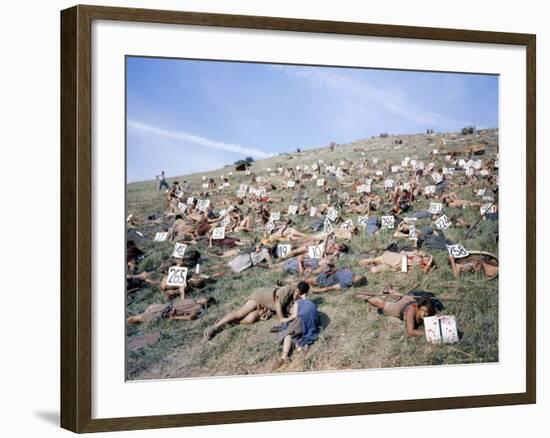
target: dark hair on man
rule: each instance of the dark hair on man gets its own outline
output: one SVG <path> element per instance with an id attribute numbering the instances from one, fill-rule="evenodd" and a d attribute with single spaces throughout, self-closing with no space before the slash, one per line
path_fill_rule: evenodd
<path id="1" fill-rule="evenodd" d="M 300 281 L 297 285 L 297 287 L 301 295 L 307 294 L 310 288 L 309 284 L 303 281 Z"/>
<path id="2" fill-rule="evenodd" d="M 343 253 L 348 253 L 349 251 L 349 249 L 348 245 L 344 244 L 340 244 L 339 247 L 339 251 Z"/>
<path id="3" fill-rule="evenodd" d="M 201 254 L 196 250 L 192 250 L 186 255 L 184 259 L 185 263 L 190 265 L 195 264 L 198 262 L 201 257 Z"/>
<path id="4" fill-rule="evenodd" d="M 426 308 L 428 312 L 428 316 L 432 316 L 436 314 L 436 308 L 431 298 L 429 297 L 425 297 L 420 300 L 419 300 L 417 304 L 418 308 L 422 307 L 422 306 Z"/>
<path id="5" fill-rule="evenodd" d="M 183 219 L 182 215 L 180 214 L 178 214 L 175 216 L 175 220 L 182 219 Z"/>
<path id="6" fill-rule="evenodd" d="M 352 286 L 355 287 L 360 287 L 365 285 L 368 283 L 367 280 L 366 276 L 357 274 L 352 277 Z"/>

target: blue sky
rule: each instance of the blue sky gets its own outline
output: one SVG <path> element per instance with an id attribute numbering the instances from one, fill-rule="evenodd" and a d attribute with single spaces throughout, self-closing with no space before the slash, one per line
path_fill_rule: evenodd
<path id="1" fill-rule="evenodd" d="M 400 134 L 419 133 L 431 128 L 437 131 L 456 131 L 469 124 L 482 128 L 498 128 L 498 77 L 486 75 L 398 71 L 367 69 L 322 67 L 127 57 L 127 173 L 129 182 L 152 179 L 163 168 L 168 176 L 213 170 L 248 156 L 259 159 L 282 152 L 328 145 L 331 141 L 346 143 L 381 133 Z"/>

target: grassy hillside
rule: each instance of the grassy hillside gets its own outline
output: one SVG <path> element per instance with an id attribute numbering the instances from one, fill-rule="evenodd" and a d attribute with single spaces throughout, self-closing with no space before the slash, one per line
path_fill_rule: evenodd
<path id="1" fill-rule="evenodd" d="M 357 288 L 309 296 L 322 312 L 325 326 L 318 341 L 305 353 L 294 353 L 291 363 L 279 371 L 287 372 L 472 363 L 498 361 L 498 280 L 489 280 L 481 273 L 463 274 L 459 280 L 453 278 L 446 251 L 430 251 L 437 265 L 428 275 L 416 270 L 407 273 L 391 272 L 372 274 L 357 266 L 358 259 L 367 255 L 376 255 L 394 241 L 404 245 L 411 241 L 394 239 L 392 230 L 380 230 L 375 236 L 367 236 L 361 233 L 351 241 L 351 252 L 340 258 L 339 265 L 367 275 L 369 284 L 360 290 L 380 291 L 387 283 L 404 292 L 413 287 L 447 296 L 444 313 L 454 315 L 464 335 L 460 343 L 449 345 L 429 345 L 424 338 L 407 338 L 402 320 L 379 316 L 374 309 L 356 298 Z M 127 379 L 136 379 L 268 373 L 279 351 L 274 335 L 268 331 L 276 323 L 275 318 L 249 326 L 230 326 L 208 343 L 202 337 L 203 330 L 224 314 L 241 306 L 253 288 L 272 285 L 289 277 L 285 273 L 255 268 L 236 275 L 227 268 L 224 276 L 200 291 L 192 292 L 190 296 L 214 296 L 218 302 L 201 319 L 193 321 L 173 321 L 160 319 L 136 326 L 127 326 L 127 338 L 160 332 L 159 342 L 127 353 Z M 388 176 L 386 159 L 398 164 L 406 157 L 436 164 L 436 168 L 445 166 L 445 151 L 462 151 L 470 144 L 487 142 L 486 152 L 479 159 L 494 158 L 498 150 L 498 130 L 487 130 L 474 135 L 440 134 L 371 138 L 344 145 L 279 155 L 252 163 L 251 172 L 278 183 L 285 181 L 275 169 L 315 164 L 320 159 L 337 167 L 342 159 L 356 163 L 377 157 L 385 176 L 404 183 L 410 174 L 404 173 Z M 143 219 L 154 212 L 166 212 L 167 204 L 163 193 L 157 192 L 155 181 L 127 184 L 127 212 Z M 468 229 L 452 227 L 446 231 L 446 237 L 470 250 L 481 250 L 499 254 L 495 237 L 498 232 L 498 221 L 483 220 L 469 238 L 464 238 Z M 254 186 L 245 172 L 236 172 L 231 166 L 216 171 L 177 177 L 179 181 L 187 180 L 196 195 L 201 189 L 203 175 L 220 183 L 220 175 L 233 171 L 229 188 L 210 197 L 215 209 L 224 197 L 233 196 L 241 183 Z M 300 196 L 314 206 L 327 201 L 312 179 L 299 189 L 276 192 L 285 200 L 272 208 L 284 217 L 289 204 Z M 139 246 L 146 254 L 137 271 L 155 271 L 162 262 L 170 258 L 174 243 L 150 241 Z M 153 285 L 127 295 L 127 316 L 141 312 L 150 304 L 164 302 L 160 290 Z M 451 189 L 462 199 L 480 201 L 474 190 L 489 186 L 485 178 L 478 178 L 474 184 L 464 184 L 464 172 L 456 172 L 450 182 L 457 185 Z M 473 224 L 480 217 L 479 208 L 445 208 L 448 217 L 461 217 Z M 160 224 L 146 223 L 137 229 L 150 238 L 171 225 L 172 219 L 167 218 Z M 293 217 L 293 227 L 305 232 L 311 218 L 306 215 Z M 427 210 L 431 201 L 423 196 L 413 205 L 412 211 Z M 212 265 L 219 264 L 219 259 L 212 259 L 200 266 L 203 273 L 212 274 Z M 203 241 L 187 249 L 197 249 L 208 257 L 207 242 Z M 334 188 L 357 178 L 350 176 L 330 183 Z M 391 205 L 386 203 L 375 214 L 379 216 L 389 212 Z M 384 194 L 383 182 L 372 186 L 375 193 Z M 417 228 L 431 224 L 430 218 L 418 221 Z M 423 185 L 434 184 L 429 176 L 421 179 Z M 433 148 L 441 152 L 434 158 L 428 157 Z M 345 215 L 345 219 L 351 218 L 357 225 L 357 215 Z M 160 281 L 161 275 L 155 272 L 153 278 Z M 357 196 L 347 187 L 350 196 Z"/>

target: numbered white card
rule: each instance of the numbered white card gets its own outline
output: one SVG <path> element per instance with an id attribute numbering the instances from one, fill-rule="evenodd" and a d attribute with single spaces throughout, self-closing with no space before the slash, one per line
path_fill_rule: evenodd
<path id="1" fill-rule="evenodd" d="M 186 211 L 187 207 L 187 205 L 181 202 L 178 202 L 178 209 L 183 215 Z"/>
<path id="2" fill-rule="evenodd" d="M 296 214 L 298 210 L 298 206 L 296 205 L 289 205 L 288 210 L 288 215 L 294 215 Z"/>
<path id="3" fill-rule="evenodd" d="M 364 215 L 366 216 L 359 216 L 358 219 L 358 225 L 364 227 L 368 226 L 367 225 L 368 219 L 368 215 Z"/>
<path id="4" fill-rule="evenodd" d="M 270 220 L 272 222 L 280 220 L 280 212 L 272 212 L 270 215 L 269 221 Z"/>
<path id="5" fill-rule="evenodd" d="M 424 193 L 427 195 L 434 194 L 436 189 L 436 187 L 432 185 L 428 186 L 427 185 L 424 189 Z"/>
<path id="6" fill-rule="evenodd" d="M 155 236 L 154 241 L 158 241 L 159 242 L 167 240 L 168 232 L 157 232 Z"/>
<path id="7" fill-rule="evenodd" d="M 431 202 L 430 205 L 429 212 L 432 214 L 438 214 L 442 211 L 442 207 L 443 207 L 441 203 Z"/>
<path id="8" fill-rule="evenodd" d="M 454 258 L 461 258 L 468 257 L 469 255 L 468 251 L 461 245 L 457 244 L 453 245 L 447 245 L 448 255 Z"/>
<path id="9" fill-rule="evenodd" d="M 324 221 L 324 232 L 327 233 L 331 233 L 333 232 L 333 228 L 331 222 L 330 222 L 327 217 Z"/>
<path id="10" fill-rule="evenodd" d="M 327 214 L 328 219 L 332 220 L 330 221 L 335 221 L 338 217 L 338 213 L 335 209 L 331 208 L 330 208 Z"/>
<path id="11" fill-rule="evenodd" d="M 400 166 L 395 165 L 391 167 L 391 172 L 394 173 L 398 173 L 400 170 Z"/>
<path id="12" fill-rule="evenodd" d="M 383 171 L 381 170 L 379 170 L 375 172 L 375 175 L 378 176 L 383 176 Z"/>
<path id="13" fill-rule="evenodd" d="M 482 197 L 485 195 L 487 189 L 485 188 L 481 189 L 478 189 L 476 192 L 477 196 Z"/>
<path id="14" fill-rule="evenodd" d="M 310 212 L 310 217 L 314 217 L 316 215 L 317 209 L 316 207 L 311 207 Z"/>
<path id="15" fill-rule="evenodd" d="M 285 258 L 291 251 L 291 245 L 289 244 L 279 244 L 277 247 L 277 257 L 280 258 Z"/>
<path id="16" fill-rule="evenodd" d="M 437 172 L 433 172 L 431 175 L 432 178 L 435 183 L 435 184 L 439 184 L 442 180 L 443 179 L 442 175 L 441 175 Z"/>
<path id="17" fill-rule="evenodd" d="M 203 189 L 207 189 L 209 188 L 209 184 L 208 183 L 204 183 L 203 185 L 202 183 L 202 187 Z"/>
<path id="18" fill-rule="evenodd" d="M 394 180 L 390 179 L 386 179 L 388 180 L 385 180 L 384 185 L 385 188 L 390 188 L 390 189 L 394 187 Z"/>
<path id="19" fill-rule="evenodd" d="M 434 344 L 443 343 L 455 343 L 459 341 L 457 326 L 455 317 L 451 315 L 444 315 L 440 316 L 424 317 L 424 324 L 427 342 Z"/>
<path id="20" fill-rule="evenodd" d="M 465 175 L 468 176 L 473 176 L 474 174 L 474 169 L 472 168 L 467 168 L 465 172 Z"/>
<path id="21" fill-rule="evenodd" d="M 225 227 L 221 226 L 223 227 L 218 227 L 214 228 L 212 234 L 212 238 L 216 240 L 224 239 L 225 237 Z"/>
<path id="22" fill-rule="evenodd" d="M 266 230 L 269 235 L 273 230 L 275 228 L 274 224 L 270 219 L 266 225 Z"/>
<path id="23" fill-rule="evenodd" d="M 208 178 L 207 177 L 203 175 L 202 178 L 203 182 L 204 181 Z"/>
<path id="24" fill-rule="evenodd" d="M 405 190 L 410 191 L 411 187 L 410 183 L 408 182 L 407 182 L 403 184 L 403 190 Z"/>
<path id="25" fill-rule="evenodd" d="M 369 193 L 370 191 L 370 185 L 362 184 L 364 185 L 361 185 L 357 186 L 356 191 L 358 193 Z"/>
<path id="26" fill-rule="evenodd" d="M 412 225 L 409 225 L 409 240 L 417 240 L 417 236 L 416 227 L 414 224 L 410 224 Z"/>
<path id="27" fill-rule="evenodd" d="M 183 258 L 186 250 L 187 246 L 186 244 L 179 243 L 175 243 L 174 249 L 172 255 L 172 257 L 179 258 Z"/>
<path id="28" fill-rule="evenodd" d="M 196 208 L 197 208 L 197 210 L 204 212 L 206 211 L 210 204 L 210 200 L 198 200 Z"/>
<path id="29" fill-rule="evenodd" d="M 442 215 L 435 221 L 435 225 L 438 229 L 443 230 L 444 230 L 450 227 L 451 225 L 451 223 L 449 219 L 446 215 Z"/>
<path id="30" fill-rule="evenodd" d="M 315 259 L 319 259 L 322 257 L 323 251 L 323 245 L 321 244 L 322 245 L 312 246 L 308 246 L 308 254 L 309 258 Z"/>
<path id="31" fill-rule="evenodd" d="M 438 149 L 433 149 L 432 152 L 433 155 L 438 155 L 438 151 L 439 153 Z"/>
<path id="32" fill-rule="evenodd" d="M 480 171 L 480 175 L 483 176 L 488 176 L 489 174 L 488 170 L 484 169 Z"/>
<path id="33" fill-rule="evenodd" d="M 480 208 L 480 211 L 481 215 L 489 214 L 498 212 L 497 211 L 497 206 L 491 203 L 485 203 L 487 204 L 483 204 Z"/>
<path id="34" fill-rule="evenodd" d="M 168 274 L 167 285 L 170 286 L 176 286 L 180 287 L 186 284 L 187 271 L 188 271 L 187 267 L 174 266 L 169 268 Z"/>
<path id="35" fill-rule="evenodd" d="M 187 205 L 193 205 L 194 203 L 194 197 L 188 197 L 187 200 Z"/>
<path id="36" fill-rule="evenodd" d="M 290 188 L 294 188 L 295 186 L 295 181 L 291 180 L 287 181 L 287 187 Z"/>
<path id="37" fill-rule="evenodd" d="M 352 229 L 354 225 L 353 226 L 353 221 L 352 219 L 348 219 L 342 223 L 340 227 L 340 228 L 345 229 Z"/>
<path id="38" fill-rule="evenodd" d="M 320 178 L 319 180 L 318 178 L 316 182 L 317 186 L 322 187 L 324 185 L 325 181 L 323 178 Z"/>
<path id="39" fill-rule="evenodd" d="M 381 219 L 381 228 L 384 229 L 393 229 L 395 225 L 395 220 L 394 216 L 382 216 Z"/>

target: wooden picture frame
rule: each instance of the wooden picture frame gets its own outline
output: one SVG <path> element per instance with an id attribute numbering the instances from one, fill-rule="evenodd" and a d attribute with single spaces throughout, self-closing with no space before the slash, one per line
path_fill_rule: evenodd
<path id="1" fill-rule="evenodd" d="M 536 154 L 535 150 L 536 124 L 535 75 L 536 35 L 511 33 L 295 19 L 283 18 L 88 6 L 76 6 L 61 12 L 61 426 L 75 432 L 91 432 L 155 428 L 343 416 L 536 403 Z M 91 152 L 92 114 L 91 72 L 92 66 L 92 24 L 93 20 L 105 20 L 252 29 L 395 38 L 400 38 L 523 46 L 526 50 L 526 160 L 527 164 L 526 261 L 526 391 L 521 393 L 343 404 L 170 415 L 92 419 L 92 268 L 92 206 L 92 156 Z"/>

